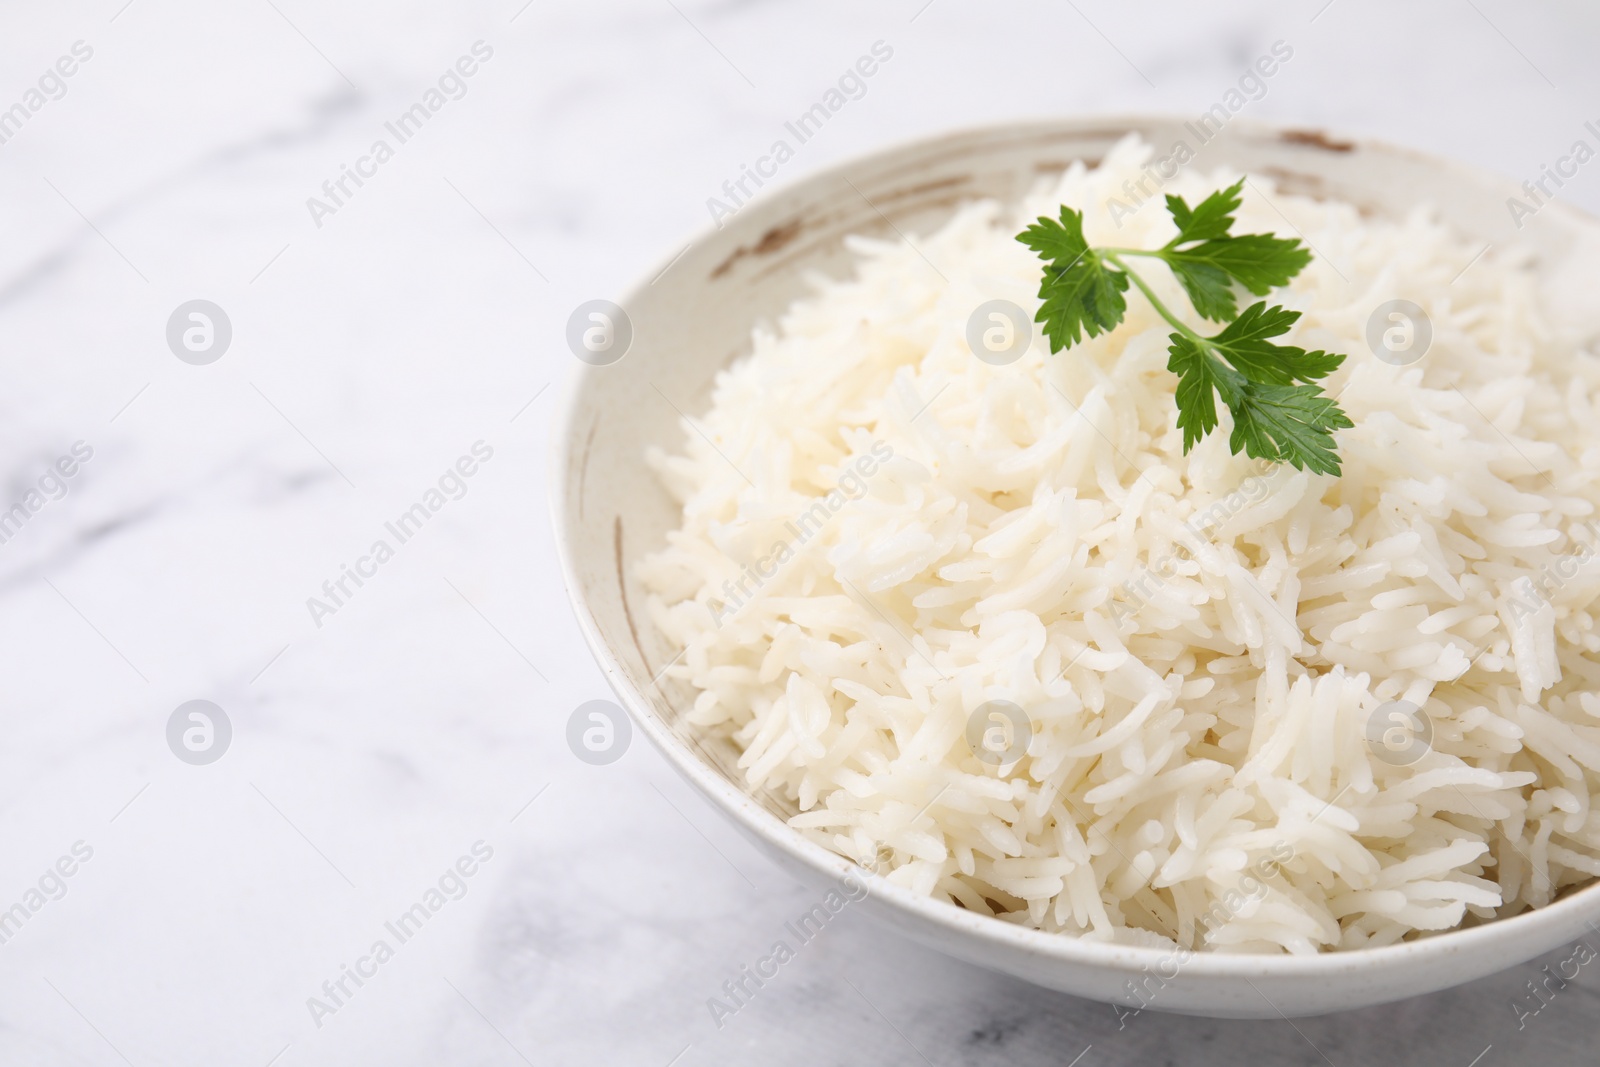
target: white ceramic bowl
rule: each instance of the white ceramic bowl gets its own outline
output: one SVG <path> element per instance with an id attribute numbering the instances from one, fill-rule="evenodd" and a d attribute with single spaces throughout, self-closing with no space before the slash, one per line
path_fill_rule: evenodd
<path id="1" fill-rule="evenodd" d="M 682 446 L 680 414 L 705 410 L 714 373 L 747 351 L 752 325 L 773 319 L 803 291 L 802 271 L 850 272 L 843 236 L 926 232 L 969 198 L 1015 199 L 1043 175 L 1077 160 L 1095 162 L 1130 129 L 1164 151 L 1179 139 L 1197 144 L 1182 120 L 1138 118 L 1051 122 L 963 132 L 884 151 L 764 194 L 620 301 L 634 327 L 631 346 L 619 363 L 581 368 L 557 430 L 553 509 L 564 574 L 581 628 L 618 696 L 640 728 L 685 778 L 748 837 L 801 879 L 819 886 L 851 874 L 866 881 L 870 894 L 855 907 L 950 955 L 1054 989 L 1103 1001 L 1137 1005 L 1126 989 L 1130 978 L 1157 989 L 1151 1009 L 1226 1017 L 1269 1017 L 1320 1014 L 1405 998 L 1488 975 L 1574 940 L 1600 921 L 1600 886 L 1584 888 L 1536 912 L 1395 946 L 1306 957 L 1173 953 L 1100 944 L 1012 925 L 892 886 L 802 837 L 783 822 L 792 809 L 778 796 L 752 796 L 741 786 L 733 746 L 694 735 L 679 718 L 691 695 L 659 675 L 679 651 L 666 645 L 642 611 L 644 596 L 631 565 L 680 523 L 678 509 L 642 461 L 647 445 Z M 1392 147 L 1236 121 L 1205 147 L 1195 166 L 1231 165 L 1271 176 L 1283 191 L 1345 200 L 1378 217 L 1398 217 L 1415 204 L 1430 202 L 1460 231 L 1485 243 L 1530 243 L 1553 283 L 1563 284 L 1576 273 L 1562 267 L 1600 247 L 1600 223 L 1556 203 L 1514 230 L 1505 200 L 1520 191 L 1508 180 Z"/>

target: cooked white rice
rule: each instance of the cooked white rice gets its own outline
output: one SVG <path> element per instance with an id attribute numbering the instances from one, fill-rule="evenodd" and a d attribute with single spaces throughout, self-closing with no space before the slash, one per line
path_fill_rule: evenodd
<path id="1" fill-rule="evenodd" d="M 683 527 L 640 568 L 655 623 L 686 652 L 669 674 L 696 694 L 688 721 L 737 745 L 749 787 L 787 798 L 801 832 L 905 886 L 1005 920 L 1092 939 L 1238 951 L 1307 953 L 1380 944 L 1536 907 L 1600 873 L 1600 672 L 1591 603 L 1600 588 L 1593 522 L 1600 497 L 1600 363 L 1582 338 L 1551 326 L 1530 270 L 1513 256 L 1467 243 L 1422 211 L 1397 224 L 1364 219 L 1350 206 L 1289 196 L 1253 176 L 1235 231 L 1304 235 L 1317 258 L 1276 300 L 1305 313 L 1287 342 L 1349 355 L 1327 384 L 1356 425 L 1337 434 L 1344 477 L 1317 476 L 1229 454 L 1229 420 L 1184 456 L 1167 364 L 1167 327 L 1135 291 L 1120 329 L 1054 356 L 1041 336 L 1015 364 L 994 367 L 974 357 L 964 337 L 974 307 L 1000 297 L 1034 313 L 1041 264 L 1013 235 L 1063 203 L 1086 209 L 1090 243 L 1155 247 L 1174 233 L 1159 198 L 1114 225 L 1105 205 L 1139 175 L 1150 150 L 1129 139 L 1096 170 L 1076 166 L 1013 208 L 977 202 L 915 242 L 851 239 L 859 270 L 851 281 L 823 279 L 717 381 L 711 409 L 686 429 L 682 453 L 649 457 L 683 508 Z M 1432 350 L 1409 368 L 1378 361 L 1363 338 L 1372 309 L 1396 296 L 1418 302 L 1432 319 Z M 996 699 L 1022 707 L 1033 727 L 1026 755 L 999 767 L 967 743 L 969 719 Z M 1432 724 L 1432 746 L 1409 764 L 1369 737 L 1390 728 L 1393 701 L 1419 706 Z M 1238 175 L 1183 173 L 1163 189 L 1196 200 Z M 1171 308 L 1190 308 L 1174 280 L 1153 262 L 1143 272 Z"/>

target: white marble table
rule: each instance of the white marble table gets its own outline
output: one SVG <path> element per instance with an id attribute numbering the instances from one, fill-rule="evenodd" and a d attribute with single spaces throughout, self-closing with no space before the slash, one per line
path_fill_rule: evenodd
<path id="1" fill-rule="evenodd" d="M 544 503 L 552 388 L 577 366 L 560 339 L 578 302 L 615 295 L 708 223 L 707 201 L 877 40 L 894 51 L 867 87 L 784 167 L 790 178 L 872 147 L 962 124 L 1061 113 L 1206 110 L 1277 39 L 1294 53 L 1245 113 L 1374 134 L 1530 177 L 1567 148 L 1595 114 L 1597 12 L 1580 3 L 1326 1 L 1120 4 L 704 0 L 391 2 L 85 0 L 0 11 L 0 439 L 5 447 L 0 513 L 22 502 L 25 519 L 0 546 L 0 910 L 23 904 L 0 947 L 0 1065 L 28 1065 L 709 1064 L 1131 1064 L 1594 1063 L 1596 981 L 1588 971 L 1520 1030 L 1513 1004 L 1537 965 L 1377 1011 L 1301 1022 L 1225 1023 L 1145 1014 L 1120 1031 L 1110 1009 L 1033 989 L 941 958 L 846 915 L 719 1031 L 704 1003 L 801 906 L 805 895 L 746 846 L 641 743 L 609 767 L 580 764 L 563 741 L 570 710 L 605 693 L 560 591 Z M 307 608 L 479 441 L 493 456 L 368 578 L 316 613 Z M 191 766 L 167 747 L 173 709 L 200 698 L 225 709 L 233 738 L 217 762 Z M 177 359 L 166 338 L 168 316 L 193 299 L 214 301 L 232 324 L 228 350 L 204 365 Z M 386 131 L 461 61 L 425 123 L 402 138 Z M 450 896 L 402 941 L 387 929 L 442 880 Z M 1562 195 L 1600 207 L 1595 173 L 1583 172 Z M 93 454 L 58 483 L 47 471 L 79 442 Z"/>

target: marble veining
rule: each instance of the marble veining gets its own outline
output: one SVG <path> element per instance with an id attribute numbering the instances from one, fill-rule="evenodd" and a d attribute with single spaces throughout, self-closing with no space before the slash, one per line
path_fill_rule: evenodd
<path id="1" fill-rule="evenodd" d="M 1557 955 L 1449 992 L 1343 1017 L 1252 1024 L 1117 1013 L 976 970 L 911 944 L 846 909 L 727 1018 L 707 1009 L 732 974 L 768 952 L 810 896 L 741 841 L 640 741 L 609 766 L 579 762 L 565 740 L 572 709 L 609 693 L 576 633 L 554 564 L 544 500 L 552 406 L 576 364 L 562 337 L 579 302 L 616 295 L 710 223 L 707 201 L 876 39 L 891 43 L 895 59 L 783 169 L 787 180 L 888 142 L 1032 114 L 1203 111 L 1276 39 L 1296 52 L 1248 115 L 1379 136 L 1530 178 L 1593 118 L 1595 10 L 1574 0 L 1535 6 L 1356 0 L 1145 5 L 826 0 L 471 0 L 458 4 L 90 0 L 0 12 L 7 103 L 79 39 L 96 53 L 0 150 L 1 512 L 26 500 L 55 460 L 82 440 L 95 454 L 1 546 L 0 910 L 25 905 L 0 942 L 0 1062 L 9 1065 L 728 1064 L 1422 1064 L 1593 1063 L 1595 975 L 1551 981 Z M 306 201 L 478 40 L 495 59 L 333 215 L 317 220 Z M 306 602 L 479 440 L 496 455 L 333 615 L 318 617 Z M 168 316 L 192 299 L 215 301 L 232 323 L 232 344 L 215 363 L 187 364 L 168 347 Z M 185 763 L 168 744 L 168 717 L 195 698 L 225 710 L 233 740 L 216 763 Z M 388 922 L 436 889 L 447 902 L 378 965 L 369 962 Z M 1594 174 L 1561 190 L 1574 204 L 1600 206 Z M 493 854 L 469 876 L 440 880 L 479 843 Z M 51 875 L 76 846 L 93 852 L 69 877 Z"/>

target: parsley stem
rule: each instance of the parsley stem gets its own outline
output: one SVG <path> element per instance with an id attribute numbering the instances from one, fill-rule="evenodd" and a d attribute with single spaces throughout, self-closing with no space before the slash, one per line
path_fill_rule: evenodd
<path id="1" fill-rule="evenodd" d="M 1114 249 L 1099 249 L 1103 258 L 1115 264 L 1127 274 L 1144 295 L 1153 308 L 1174 328 L 1198 344 L 1203 351 L 1209 351 L 1212 346 L 1209 339 L 1203 337 L 1179 320 L 1165 305 L 1138 273 L 1131 269 L 1119 256 L 1124 253 L 1139 254 L 1136 250 Z"/>

